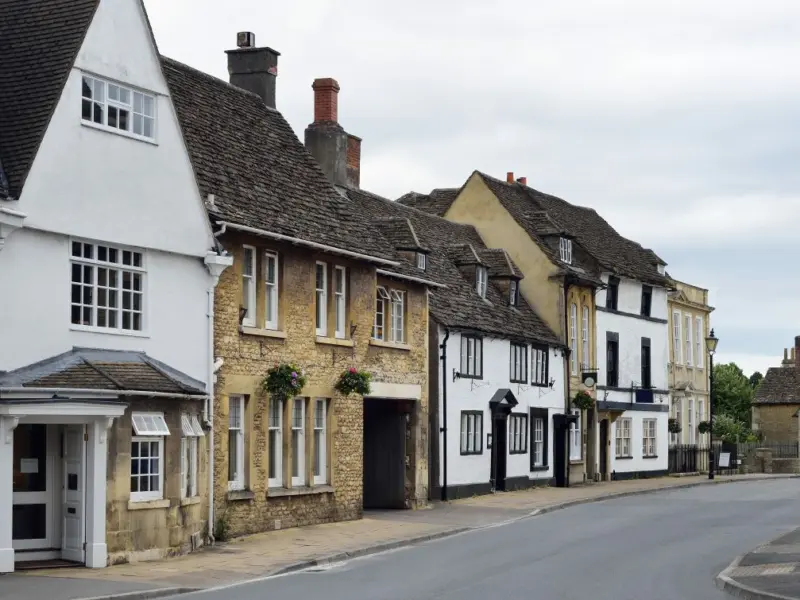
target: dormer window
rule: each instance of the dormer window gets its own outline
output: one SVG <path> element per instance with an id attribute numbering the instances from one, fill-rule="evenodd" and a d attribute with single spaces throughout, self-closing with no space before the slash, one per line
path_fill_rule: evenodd
<path id="1" fill-rule="evenodd" d="M 425 253 L 418 252 L 416 255 L 417 268 L 425 272 L 427 265 L 427 257 Z"/>
<path id="2" fill-rule="evenodd" d="M 518 302 L 518 282 L 514 280 L 509 281 L 509 306 L 517 306 Z"/>
<path id="3" fill-rule="evenodd" d="M 559 245 L 560 253 L 560 257 L 561 261 L 567 264 L 572 264 L 572 240 L 561 237 Z"/>
<path id="4" fill-rule="evenodd" d="M 488 275 L 486 267 L 478 266 L 476 269 L 476 291 L 482 298 L 486 298 L 488 281 Z"/>
<path id="5" fill-rule="evenodd" d="M 92 124 L 134 137 L 151 141 L 155 139 L 156 97 L 127 87 L 85 75 L 82 78 L 82 120 L 86 123 Z"/>

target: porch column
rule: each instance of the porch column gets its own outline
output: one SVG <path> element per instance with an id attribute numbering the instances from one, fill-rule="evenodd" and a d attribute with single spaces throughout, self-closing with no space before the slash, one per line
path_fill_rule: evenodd
<path id="1" fill-rule="evenodd" d="M 0 573 L 14 572 L 14 552 L 12 544 L 13 474 L 13 444 L 14 430 L 18 423 L 17 417 L 0 417 Z"/>
<path id="2" fill-rule="evenodd" d="M 108 430 L 113 422 L 113 418 L 105 418 L 91 422 L 87 427 L 88 437 L 86 480 L 87 484 L 86 493 L 86 566 L 90 568 L 105 568 L 107 564 L 106 519 L 106 491 L 107 459 L 108 453 L 107 438 Z"/>

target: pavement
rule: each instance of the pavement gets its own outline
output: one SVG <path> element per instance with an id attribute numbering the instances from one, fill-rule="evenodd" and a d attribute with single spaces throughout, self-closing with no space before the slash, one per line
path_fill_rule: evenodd
<path id="1" fill-rule="evenodd" d="M 800 600 L 800 528 L 797 528 L 735 559 L 717 578 L 717 586 L 736 597 L 754 600 Z"/>
<path id="2" fill-rule="evenodd" d="M 324 564 L 279 576 L 183 595 L 174 600 L 238 600 L 316 598 L 331 600 L 483 600 L 487 598 L 528 598 L 541 600 L 724 600 L 730 596 L 715 586 L 714 577 L 735 555 L 787 530 L 787 524 L 795 518 L 798 481 L 777 480 L 665 490 L 658 494 L 636 495 L 576 506 L 505 524 L 466 532 L 407 548 Z"/>
<path id="3" fill-rule="evenodd" d="M 782 476 L 745 475 L 721 477 L 710 483 L 705 476 L 651 479 L 604 483 L 568 488 L 543 488 L 475 497 L 447 503 L 435 503 L 432 508 L 423 510 L 367 512 L 362 520 L 328 524 L 270 532 L 239 539 L 184 556 L 160 561 L 121 565 L 99 570 L 81 568 L 45 570 L 9 575 L 0 578 L 0 599 L 28 600 L 126 597 L 130 600 L 141 600 L 187 591 L 233 585 L 252 579 L 281 574 L 459 534 L 466 531 L 496 526 L 574 505 L 617 497 L 711 484 L 781 478 Z"/>

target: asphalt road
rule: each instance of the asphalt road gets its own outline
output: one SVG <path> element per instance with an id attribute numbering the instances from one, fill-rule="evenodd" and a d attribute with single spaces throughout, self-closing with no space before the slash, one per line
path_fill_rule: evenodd
<path id="1" fill-rule="evenodd" d="M 352 561 L 325 570 L 291 574 L 224 589 L 181 596 L 182 600 L 287 600 L 317 598 L 328 600 L 493 600 L 512 598 L 539 600 L 720 600 L 729 596 L 714 587 L 714 578 L 734 557 L 797 526 L 797 502 L 800 495 L 800 480 L 780 480 L 708 486 L 626 498 L 579 506 L 509 524 Z"/>

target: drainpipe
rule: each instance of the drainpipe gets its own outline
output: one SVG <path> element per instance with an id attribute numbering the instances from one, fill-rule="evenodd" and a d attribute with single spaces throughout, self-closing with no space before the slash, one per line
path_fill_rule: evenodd
<path id="1" fill-rule="evenodd" d="M 569 413 L 571 393 L 571 369 L 570 367 L 572 350 L 569 345 L 569 306 L 568 295 L 572 280 L 568 274 L 564 280 L 564 316 L 565 334 L 564 339 L 566 347 L 566 359 L 564 367 L 566 376 L 565 381 L 565 415 Z M 570 487 L 569 445 L 568 441 L 569 437 L 567 435 L 567 443 L 565 463 L 565 487 Z"/>
<path id="2" fill-rule="evenodd" d="M 443 436 L 442 454 L 443 458 L 442 489 L 441 494 L 442 501 L 447 501 L 447 467 L 448 463 L 447 458 L 447 344 L 450 334 L 449 329 L 445 327 L 445 336 L 440 347 L 442 351 L 441 357 L 442 365 L 442 411 L 443 419 L 441 429 Z"/>
<path id="3" fill-rule="evenodd" d="M 215 285 L 213 281 L 207 292 L 208 354 L 208 395 L 205 418 L 206 422 L 210 423 L 209 436 L 208 492 L 209 503 L 208 522 L 208 537 L 210 545 L 214 545 L 215 541 L 214 534 L 214 475 L 215 453 L 215 430 L 213 420 L 214 410 L 213 401 L 215 384 L 214 380 L 216 371 L 214 353 L 214 301 Z"/>

